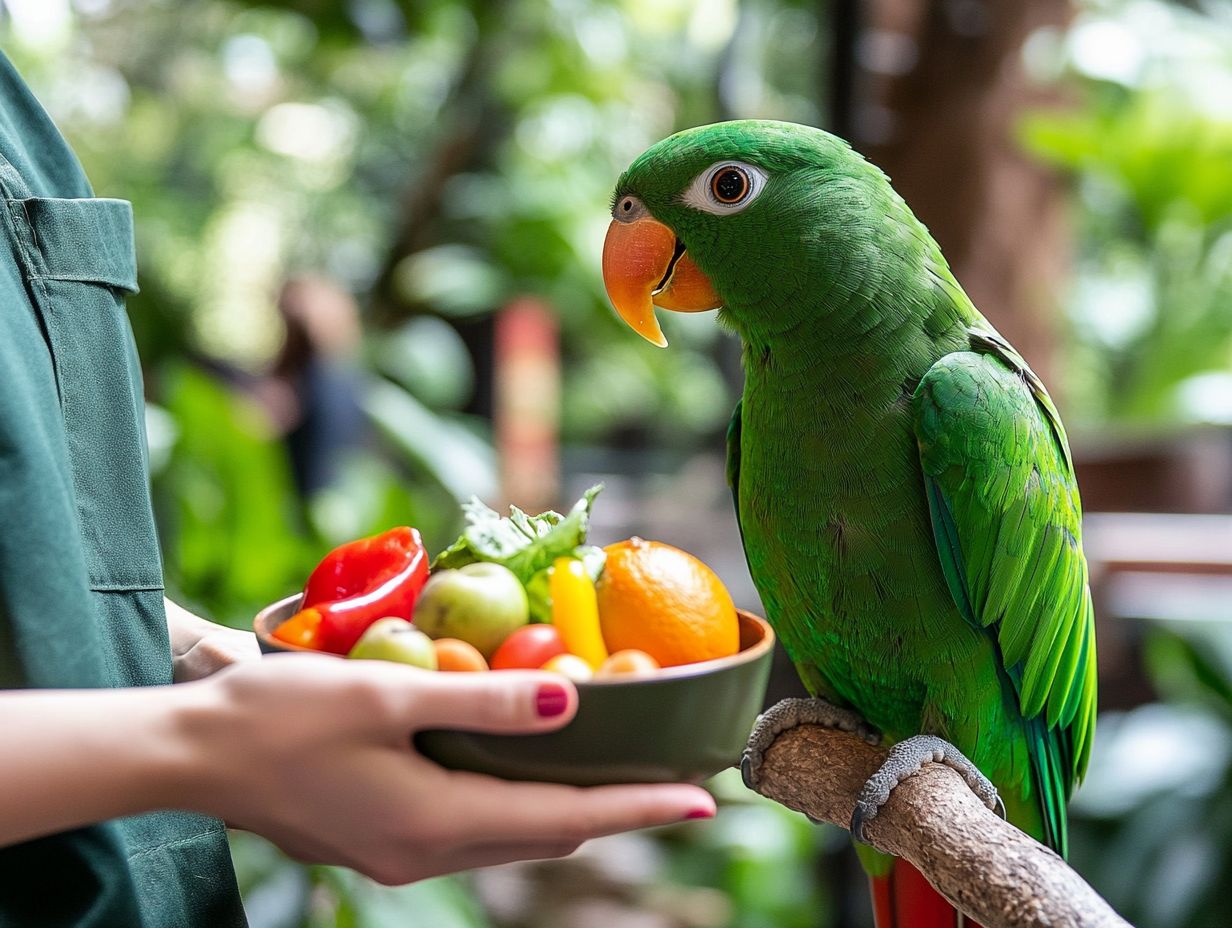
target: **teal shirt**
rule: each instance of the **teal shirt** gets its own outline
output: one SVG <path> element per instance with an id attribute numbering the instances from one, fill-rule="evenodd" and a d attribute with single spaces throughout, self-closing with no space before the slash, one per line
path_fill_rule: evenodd
<path id="1" fill-rule="evenodd" d="M 172 678 L 160 556 L 150 502 L 141 376 L 123 299 L 136 288 L 131 209 L 125 201 L 95 198 L 76 158 L 6 58 L 0 53 L 0 657 L 0 687 L 89 688 L 169 684 Z M 222 822 L 200 815 L 169 810 L 113 821 L 0 849 L 0 926 L 51 928 L 224 928 L 245 925 Z"/>

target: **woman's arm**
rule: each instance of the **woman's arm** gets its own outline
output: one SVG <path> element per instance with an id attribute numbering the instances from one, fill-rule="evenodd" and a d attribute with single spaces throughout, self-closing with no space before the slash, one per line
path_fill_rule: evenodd
<path id="1" fill-rule="evenodd" d="M 501 780 L 446 770 L 419 756 L 411 747 L 411 733 L 424 728 L 458 728 L 508 733 L 544 732 L 564 726 L 576 711 L 576 690 L 563 676 L 540 673 L 441 674 L 381 661 L 346 661 L 327 656 L 283 655 L 239 664 L 206 679 L 182 685 L 119 690 L 0 691 L 0 846 L 96 821 L 161 808 L 192 808 L 261 834 L 302 860 L 346 865 L 389 884 L 513 860 L 565 855 L 592 836 L 714 815 L 714 801 L 703 789 L 685 785 L 576 788 Z"/>
<path id="2" fill-rule="evenodd" d="M 260 654 L 255 637 L 252 633 L 217 624 L 192 613 L 170 600 L 164 598 L 172 654 L 174 679 L 177 683 L 200 679 L 239 661 L 258 658 Z"/>
<path id="3" fill-rule="evenodd" d="M 171 686 L 143 689 L 85 690 L 21 690 L 0 693 L 0 846 L 98 821 L 177 804 L 188 747 L 175 732 L 181 701 Z"/>

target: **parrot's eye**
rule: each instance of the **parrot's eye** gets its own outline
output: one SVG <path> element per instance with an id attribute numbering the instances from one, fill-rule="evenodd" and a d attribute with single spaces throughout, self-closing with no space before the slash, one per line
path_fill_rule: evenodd
<path id="1" fill-rule="evenodd" d="M 683 202 L 692 207 L 715 215 L 721 215 L 740 211 L 756 198 L 764 187 L 768 177 L 762 169 L 742 162 L 726 161 L 711 166 L 696 177 L 682 196 Z"/>
<path id="2" fill-rule="evenodd" d="M 637 197 L 632 195 L 624 195 L 612 203 L 612 216 L 614 220 L 623 223 L 631 223 L 648 215 L 645 207 Z"/>
<path id="3" fill-rule="evenodd" d="M 724 168 L 711 174 L 710 189 L 716 200 L 725 204 L 736 204 L 747 195 L 751 187 L 747 174 L 739 168 L 733 166 Z"/>

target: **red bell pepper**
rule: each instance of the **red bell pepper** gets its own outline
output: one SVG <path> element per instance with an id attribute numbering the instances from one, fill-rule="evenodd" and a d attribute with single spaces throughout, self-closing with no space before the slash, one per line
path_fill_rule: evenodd
<path id="1" fill-rule="evenodd" d="M 286 625 L 298 621 L 297 629 L 311 630 L 311 643 L 301 638 L 294 643 L 340 654 L 347 654 L 372 622 L 387 616 L 396 616 L 411 621 L 416 600 L 427 580 L 429 560 L 417 529 L 401 526 L 371 537 L 344 544 L 329 553 L 308 577 L 300 612 L 287 621 Z M 312 620 L 311 613 L 320 614 L 319 623 Z"/>

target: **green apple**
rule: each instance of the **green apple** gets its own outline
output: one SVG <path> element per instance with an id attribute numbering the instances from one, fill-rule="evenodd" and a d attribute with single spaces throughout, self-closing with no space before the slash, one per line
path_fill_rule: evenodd
<path id="1" fill-rule="evenodd" d="M 529 623 L 529 604 L 526 592 L 516 575 L 503 565 L 486 562 L 476 562 L 457 569 L 439 570 L 433 574 L 420 594 L 414 613 L 415 626 L 433 638 L 458 638 L 472 645 L 488 659 L 512 631 Z"/>
<path id="2" fill-rule="evenodd" d="M 374 622 L 363 634 L 348 654 L 347 658 L 394 661 L 431 670 L 437 670 L 437 661 L 435 649 L 430 638 L 408 621 L 399 617 L 385 617 Z"/>

